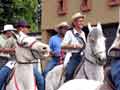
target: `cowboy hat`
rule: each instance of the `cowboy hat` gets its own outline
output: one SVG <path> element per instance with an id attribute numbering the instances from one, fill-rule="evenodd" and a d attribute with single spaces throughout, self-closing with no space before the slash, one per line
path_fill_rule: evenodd
<path id="1" fill-rule="evenodd" d="M 14 26 L 10 24 L 6 24 L 5 26 L 4 24 L 4 28 L 1 32 L 11 31 L 15 31 L 17 30 L 13 27 Z"/>
<path id="2" fill-rule="evenodd" d="M 61 22 L 55 26 L 55 31 L 57 32 L 62 29 L 59 29 L 65 27 L 68 29 L 66 29 L 67 31 L 70 27 L 70 26 L 66 21 L 62 21 L 64 22 Z"/>
<path id="3" fill-rule="evenodd" d="M 70 27 L 68 23 L 65 21 L 60 23 L 55 27 L 59 28 L 60 27 L 65 27 L 63 26 L 67 27 Z"/>
<path id="4" fill-rule="evenodd" d="M 84 15 L 79 12 L 76 13 L 72 16 L 71 21 L 72 22 L 76 19 L 82 17 L 80 18 L 85 18 L 85 15 Z"/>

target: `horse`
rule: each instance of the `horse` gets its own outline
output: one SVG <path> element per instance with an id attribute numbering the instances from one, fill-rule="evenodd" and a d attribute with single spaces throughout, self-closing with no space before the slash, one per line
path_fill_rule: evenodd
<path id="1" fill-rule="evenodd" d="M 80 79 L 75 79 L 71 80 L 62 85 L 59 89 L 56 90 L 98 90 L 101 88 L 98 86 L 102 85 L 102 82 L 94 80 Z"/>
<path id="2" fill-rule="evenodd" d="M 117 90 L 117 88 L 112 80 L 113 80 L 111 76 L 110 69 L 111 71 L 112 67 L 107 67 L 105 70 L 105 77 L 104 81 L 100 81 L 92 80 L 93 81 L 86 79 L 76 79 L 69 81 L 68 82 L 64 84 L 58 89 L 56 90 Z M 116 36 L 112 44 L 108 50 L 108 53 L 107 53 L 109 57 L 110 55 L 111 59 L 114 58 L 120 58 L 120 52 L 119 54 L 120 48 L 120 24 L 119 24 L 116 34 Z M 119 67 L 116 68 L 119 69 Z M 117 78 L 116 76 L 115 78 Z M 119 77 L 119 74 L 118 75 Z"/>
<path id="3" fill-rule="evenodd" d="M 89 29 L 89 33 L 87 37 L 87 41 L 86 45 L 85 50 L 84 52 L 87 59 L 83 58 L 84 63 L 81 67 L 80 70 L 77 75 L 73 75 L 76 77 L 74 78 L 80 78 L 79 76 L 81 75 L 81 70 L 82 70 L 84 66 L 86 70 L 85 71 L 87 74 L 87 78 L 88 76 L 90 80 L 91 79 L 103 81 L 104 77 L 104 73 L 103 66 L 105 64 L 106 60 L 106 53 L 105 42 L 105 38 L 103 34 L 102 29 L 100 24 L 96 24 L 98 25 L 95 27 L 91 27 L 90 23 L 89 25 L 88 23 Z M 64 83 L 65 77 L 64 75 L 66 63 L 62 65 L 58 65 L 49 72 L 48 73 L 46 77 L 46 86 L 45 84 L 46 90 L 56 90 Z M 85 78 L 85 77 L 84 73 L 81 78 L 84 78 Z M 88 73 L 88 69 L 92 70 Z M 90 65 L 89 68 L 85 67 L 89 65 Z M 90 60 L 92 61 L 87 61 L 89 60 Z"/>
<path id="4" fill-rule="evenodd" d="M 83 58 L 83 62 L 84 63 L 80 64 L 80 69 L 78 69 L 78 72 L 76 76 L 74 77 L 77 79 L 83 78 L 95 80 L 102 81 L 104 80 L 104 66 L 106 62 L 107 58 L 106 57 L 106 52 L 105 41 L 106 39 L 103 34 L 101 24 L 99 23 L 96 24 L 98 25 L 93 27 L 89 24 L 91 23 L 88 23 L 89 33 L 87 37 L 87 41 L 85 51 L 84 50 L 85 54 Z"/>
<path id="5" fill-rule="evenodd" d="M 49 51 L 49 47 L 48 45 L 41 42 L 36 39 L 36 38 L 28 36 L 29 35 L 26 35 L 22 32 L 13 32 L 15 39 L 16 37 L 17 44 L 15 49 L 16 63 L 14 71 L 12 76 L 11 79 L 6 86 L 6 90 L 38 90 L 36 85 L 34 76 L 33 71 L 33 63 L 38 63 L 38 59 L 42 59 L 48 56 Z"/>

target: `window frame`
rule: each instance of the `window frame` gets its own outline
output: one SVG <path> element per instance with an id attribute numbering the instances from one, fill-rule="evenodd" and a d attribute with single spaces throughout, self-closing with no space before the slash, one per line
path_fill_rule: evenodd
<path id="1" fill-rule="evenodd" d="M 57 15 L 62 16 L 66 15 L 68 10 L 67 5 L 68 7 L 67 2 L 68 0 L 58 0 L 57 3 Z M 61 5 L 60 1 L 61 2 L 62 1 L 62 7 Z"/>
<path id="2" fill-rule="evenodd" d="M 107 1 L 108 5 L 108 6 L 112 7 L 120 5 L 120 0 L 109 0 Z"/>
<path id="3" fill-rule="evenodd" d="M 86 0 L 82 0 L 80 5 L 80 9 L 82 12 L 86 12 L 91 11 L 92 7 L 92 1 L 91 0 L 87 0 L 87 2 L 84 1 Z M 86 2 L 87 5 L 85 5 Z"/>

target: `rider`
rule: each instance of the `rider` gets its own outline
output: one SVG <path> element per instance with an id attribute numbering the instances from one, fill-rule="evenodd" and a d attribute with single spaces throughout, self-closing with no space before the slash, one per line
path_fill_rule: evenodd
<path id="1" fill-rule="evenodd" d="M 14 25 L 8 24 L 6 25 L 4 25 L 4 30 L 2 30 L 0 37 L 0 67 L 2 67 L 11 57 L 11 55 L 7 53 L 9 53 L 11 51 L 15 52 L 14 51 L 15 45 L 15 41 L 13 37 L 12 36 L 12 35 L 11 31 L 16 31 L 16 29 L 12 26 Z M 9 52 L 8 50 L 9 48 Z"/>
<path id="2" fill-rule="evenodd" d="M 12 68 L 13 68 L 15 64 L 15 60 L 14 60 L 12 56 L 11 58 L 11 53 L 13 56 L 14 52 L 15 45 L 14 41 L 15 42 L 13 38 L 12 39 L 12 35 L 11 31 L 15 31 L 17 30 L 13 27 L 14 26 L 10 24 L 6 24 L 5 26 L 4 24 L 4 28 L 1 33 L 0 38 L 0 62 L 1 66 L 0 71 L 0 90 L 2 89 L 3 85 L 6 81 L 8 79 L 6 79 L 12 70 Z M 3 64 L 8 63 L 5 65 Z"/>
<path id="3" fill-rule="evenodd" d="M 59 64 L 59 60 L 61 55 L 61 45 L 60 45 L 64 36 L 64 35 L 68 29 L 69 27 L 68 23 L 65 21 L 60 23 L 56 26 L 56 28 L 57 34 L 53 36 L 49 39 L 49 46 L 51 50 L 50 54 L 51 54 L 52 57 L 50 58 L 52 58 L 48 63 L 45 69 L 43 75 L 44 73 L 45 78 L 46 77 L 47 73 L 53 68 L 57 65 Z"/>
<path id="4" fill-rule="evenodd" d="M 111 66 L 110 68 L 112 70 L 110 71 L 111 77 L 112 77 L 113 85 L 115 85 L 115 89 L 114 90 L 120 90 L 120 49 L 119 49 L 119 46 L 120 44 L 119 43 L 116 43 L 115 42 L 113 43 L 113 47 L 112 47 L 108 50 L 108 55 L 112 57 Z M 119 39 L 119 37 L 116 39 L 115 40 L 118 42 L 120 41 L 118 39 Z M 117 33 L 118 34 L 119 32 Z M 117 40 L 118 40 L 118 41 Z M 118 45 L 118 46 L 117 45 Z"/>
<path id="5" fill-rule="evenodd" d="M 66 79 L 65 81 L 67 81 L 73 78 L 73 75 L 74 71 L 81 61 L 81 57 L 79 51 L 81 47 L 82 49 L 83 45 L 82 41 L 86 42 L 86 40 L 84 32 L 82 30 L 84 23 L 84 19 L 86 17 L 79 12 L 77 13 L 75 13 L 72 17 L 72 23 L 73 29 L 72 29 L 68 31 L 67 31 L 65 35 L 61 45 L 63 49 L 67 49 L 68 51 L 66 55 L 66 58 L 68 54 L 71 53 L 71 57 L 70 57 L 66 67 L 66 71 L 65 75 Z M 79 40 L 81 39 L 78 40 L 78 38 L 82 37 L 81 38 L 83 39 Z"/>

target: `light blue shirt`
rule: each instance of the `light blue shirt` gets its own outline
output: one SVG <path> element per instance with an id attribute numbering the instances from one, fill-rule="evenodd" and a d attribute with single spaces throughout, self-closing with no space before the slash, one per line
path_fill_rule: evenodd
<path id="1" fill-rule="evenodd" d="M 58 34 L 53 36 L 52 36 L 49 41 L 49 46 L 51 50 L 51 53 L 52 51 L 55 55 L 56 56 L 60 56 L 61 48 L 61 44 L 62 40 L 60 36 Z"/>

